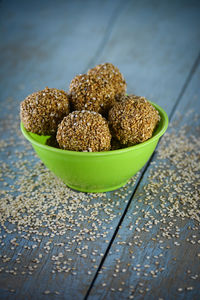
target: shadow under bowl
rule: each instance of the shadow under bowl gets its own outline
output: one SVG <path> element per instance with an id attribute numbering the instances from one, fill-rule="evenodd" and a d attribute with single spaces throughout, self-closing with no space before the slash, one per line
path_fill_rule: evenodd
<path id="1" fill-rule="evenodd" d="M 84 192 L 104 192 L 114 190 L 119 188 L 126 184 L 128 180 L 140 170 L 147 162 L 153 153 L 160 138 L 164 133 L 168 126 L 168 118 L 166 112 L 159 106 L 151 102 L 151 103 L 159 112 L 161 119 L 151 138 L 144 142 L 133 146 L 117 150 L 102 152 L 78 152 L 59 149 L 46 145 L 46 142 L 49 136 L 41 136 L 27 131 L 21 122 L 21 130 L 25 138 L 30 141 L 34 149 L 41 160 L 46 166 L 49 169 L 68 186 L 76 190 Z"/>

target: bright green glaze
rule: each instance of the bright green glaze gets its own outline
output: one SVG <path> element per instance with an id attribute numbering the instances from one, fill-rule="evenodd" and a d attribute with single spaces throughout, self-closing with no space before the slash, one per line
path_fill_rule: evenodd
<path id="1" fill-rule="evenodd" d="M 79 152 L 63 150 L 55 148 L 45 145 L 46 139 L 49 137 L 40 136 L 26 131 L 22 123 L 21 124 L 21 129 L 24 136 L 31 142 L 33 147 L 40 158 L 47 167 L 68 186 L 74 189 L 85 192 L 102 192 L 114 190 L 122 186 L 135 174 L 142 168 L 149 159 L 154 151 L 160 137 L 163 135 L 167 128 L 168 124 L 168 117 L 164 110 L 156 104 L 152 103 L 159 112 L 161 117 L 161 120 L 152 138 L 147 141 L 137 145 L 123 149 L 104 152 L 95 152 L 91 153 L 85 152 Z"/>

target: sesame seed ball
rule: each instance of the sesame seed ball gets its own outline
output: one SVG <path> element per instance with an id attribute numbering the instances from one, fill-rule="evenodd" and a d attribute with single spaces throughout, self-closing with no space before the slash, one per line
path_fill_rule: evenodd
<path id="1" fill-rule="evenodd" d="M 70 86 L 70 99 L 74 110 L 85 110 L 98 112 L 103 114 L 107 112 L 111 108 L 115 102 L 115 95 L 113 87 L 105 80 L 99 77 L 93 76 L 94 75 L 81 74 L 72 79 Z"/>
<path id="2" fill-rule="evenodd" d="M 77 151 L 92 152 L 106 151 L 110 150 L 111 140 L 111 136 L 108 125 L 107 121 L 98 113 L 89 111 L 81 110 L 83 111 L 75 111 L 71 113 L 62 120 L 58 127 L 57 135 L 56 137 L 59 144 L 60 148 L 67 150 Z"/>
<path id="3" fill-rule="evenodd" d="M 109 116 L 108 116 L 110 128 L 113 135 L 115 137 L 121 142 L 119 143 L 129 146 L 143 142 L 152 137 L 153 132 L 160 119 L 159 113 L 144 97 L 140 97 L 132 95 L 123 97 L 121 102 L 116 103 L 114 107 L 109 111 Z"/>
<path id="4" fill-rule="evenodd" d="M 102 63 L 104 64 L 100 64 L 93 68 L 89 70 L 88 69 L 88 74 L 91 74 L 104 79 L 105 80 L 111 85 L 113 86 L 115 93 L 115 97 L 119 100 L 120 97 L 126 93 L 126 88 L 127 86 L 125 80 L 123 76 L 117 67 L 110 63 Z"/>
<path id="5" fill-rule="evenodd" d="M 67 94 L 63 90 L 59 90 L 55 88 L 50 88 L 46 87 L 45 89 L 37 92 L 35 92 L 28 96 L 21 102 L 20 107 L 20 117 L 23 124 L 26 129 L 27 130 L 40 135 L 50 135 L 56 133 L 58 125 L 61 121 L 69 112 L 69 102 Z"/>

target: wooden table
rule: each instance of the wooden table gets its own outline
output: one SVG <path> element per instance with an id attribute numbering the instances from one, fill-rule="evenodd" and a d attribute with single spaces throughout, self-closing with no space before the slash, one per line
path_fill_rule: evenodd
<path id="1" fill-rule="evenodd" d="M 102 299 L 200 299 L 199 170 L 199 164 L 200 52 L 200 1 L 146 1 L 97 1 L 93 0 L 77 1 L 52 0 L 36 1 L 2 1 L 0 3 L 1 63 L 0 73 L 1 95 L 0 145 L 1 155 L 1 200 L 0 217 L 1 221 L 0 244 L 0 299 L 87 299 L 91 300 Z M 19 131 L 19 104 L 29 94 L 46 86 L 68 90 L 71 79 L 77 74 L 86 72 L 90 67 L 103 62 L 110 62 L 119 67 L 126 80 L 129 93 L 145 96 L 164 108 L 169 116 L 170 126 L 149 163 L 124 187 L 116 191 L 102 194 L 87 194 L 71 191 L 58 180 L 43 166 Z"/>

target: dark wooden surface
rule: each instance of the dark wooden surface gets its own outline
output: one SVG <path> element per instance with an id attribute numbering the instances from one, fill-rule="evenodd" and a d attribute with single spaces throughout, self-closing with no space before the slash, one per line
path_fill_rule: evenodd
<path id="1" fill-rule="evenodd" d="M 199 206 L 199 143 L 200 75 L 200 5 L 199 1 L 62 1 L 13 1 L 0 1 L 1 66 L 0 71 L 0 113 L 1 197 L 0 218 L 1 222 L 0 243 L 0 299 L 171 299 L 200 299 L 200 261 Z M 162 106 L 169 115 L 171 125 L 163 138 L 149 164 L 124 187 L 116 191 L 97 195 L 80 193 L 68 189 L 41 164 L 28 143 L 22 137 L 19 130 L 19 103 L 29 94 L 46 86 L 67 89 L 72 78 L 77 74 L 85 72 L 88 68 L 105 61 L 109 61 L 118 66 L 127 81 L 128 92 L 144 96 Z M 177 165 L 180 169 L 178 178 L 173 177 L 173 155 L 167 158 L 166 149 L 174 146 L 177 139 L 177 147 L 173 150 L 181 153 Z M 55 235 L 49 236 L 48 226 L 45 222 L 50 220 L 49 206 L 56 213 L 60 212 Z M 189 202 L 175 210 L 173 199 L 179 199 L 184 192 Z M 24 216 L 26 209 L 29 217 L 29 227 L 23 228 L 18 219 L 18 215 Z M 44 225 L 38 226 L 40 234 L 34 232 L 35 218 L 38 213 Z M 60 272 L 56 271 L 55 259 L 60 262 Z M 173 214 L 167 213 L 167 206 L 172 204 Z M 38 200 L 44 195 L 43 203 L 37 206 Z M 153 185 L 154 180 L 162 180 L 158 186 Z M 189 212 L 185 216 L 177 215 L 181 212 Z M 162 170 L 163 175 L 156 175 L 158 170 Z M 30 191 L 30 182 L 36 185 Z M 188 149 L 182 147 L 188 143 Z M 185 158 L 188 165 L 183 164 Z M 188 214 L 193 208 L 193 214 Z"/>

